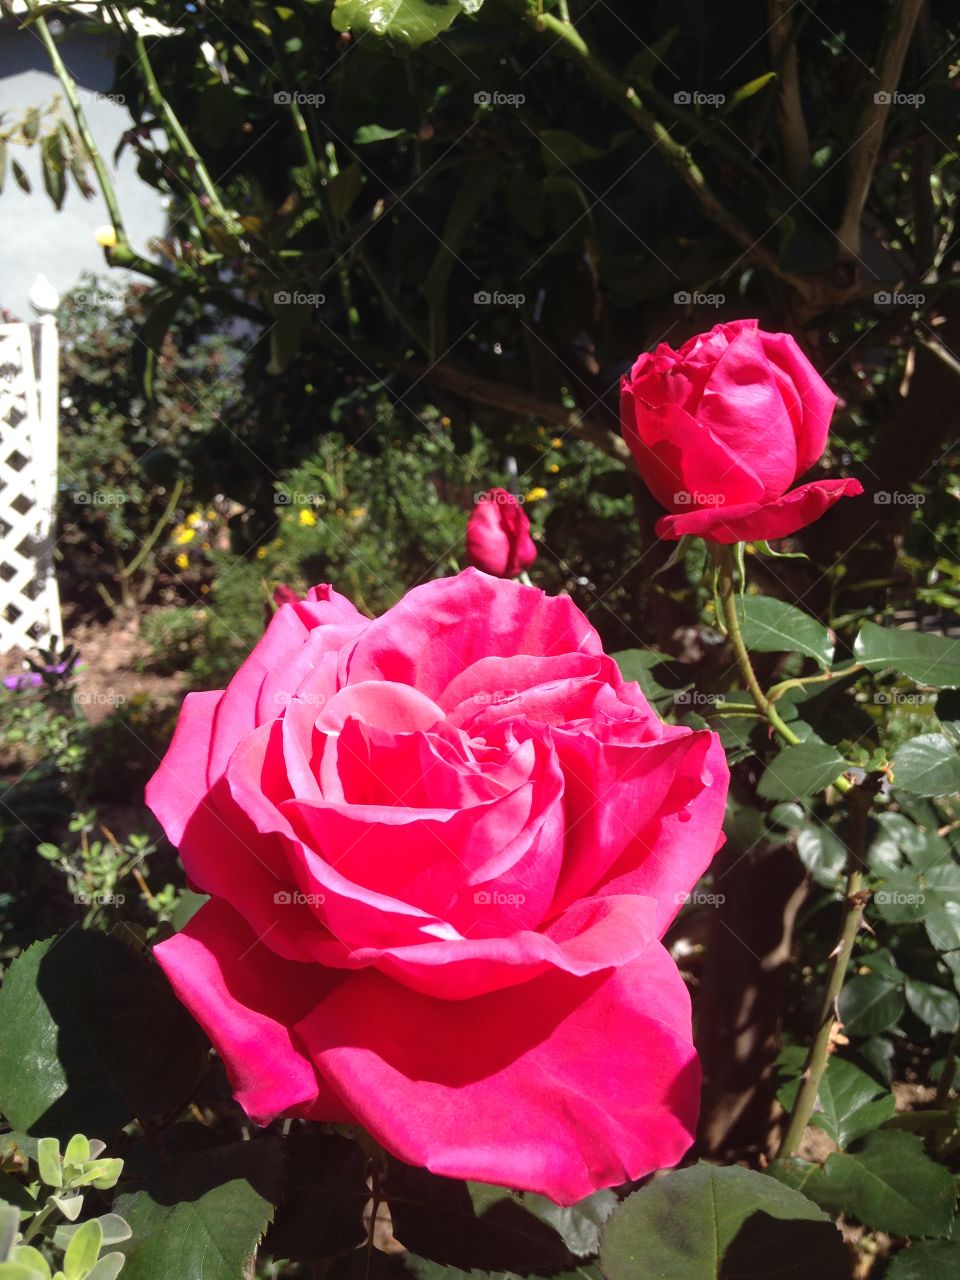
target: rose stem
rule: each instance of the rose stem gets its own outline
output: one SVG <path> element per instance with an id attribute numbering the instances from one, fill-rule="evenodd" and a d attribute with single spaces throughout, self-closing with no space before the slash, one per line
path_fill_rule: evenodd
<path id="1" fill-rule="evenodd" d="M 734 558 L 732 550 L 727 545 L 715 545 L 714 555 L 718 567 L 720 596 L 728 637 L 732 645 L 740 672 L 757 709 L 788 745 L 799 745 L 802 741 L 783 720 L 776 708 L 760 686 L 742 635 L 734 579 Z M 842 793 L 848 793 L 853 785 L 842 775 L 833 781 L 834 787 Z"/>
<path id="2" fill-rule="evenodd" d="M 817 1098 L 820 1084 L 829 1058 L 831 1035 L 837 1016 L 837 1004 L 845 979 L 854 942 L 861 925 L 868 894 L 864 892 L 861 868 L 866 835 L 868 815 L 880 780 L 874 776 L 853 789 L 850 799 L 850 839 L 848 849 L 849 863 L 844 899 L 844 913 L 839 940 L 831 953 L 832 965 L 822 1000 L 816 1034 L 808 1053 L 801 1082 L 777 1156 L 783 1158 L 794 1154 L 802 1139 Z"/>

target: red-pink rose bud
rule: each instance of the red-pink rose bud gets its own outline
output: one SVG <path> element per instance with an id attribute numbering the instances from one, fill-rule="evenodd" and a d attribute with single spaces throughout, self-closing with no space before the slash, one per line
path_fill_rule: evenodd
<path id="1" fill-rule="evenodd" d="M 467 557 L 473 566 L 498 577 L 515 578 L 535 561 L 537 552 L 530 534 L 530 522 L 517 498 L 502 488 L 494 488 L 481 495 L 468 521 L 466 536 Z"/>

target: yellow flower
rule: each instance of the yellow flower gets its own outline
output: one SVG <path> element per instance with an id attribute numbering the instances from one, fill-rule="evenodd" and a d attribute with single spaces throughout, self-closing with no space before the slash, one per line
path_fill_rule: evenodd
<path id="1" fill-rule="evenodd" d="M 299 523 L 303 526 L 311 527 L 316 525 L 317 521 L 316 517 L 313 512 L 306 508 L 302 508 L 299 513 Z"/>
<path id="2" fill-rule="evenodd" d="M 186 517 L 186 523 L 189 527 L 194 528 L 199 525 L 201 518 L 200 513 L 194 512 Z"/>
<path id="3" fill-rule="evenodd" d="M 535 502 L 547 498 L 547 491 L 544 487 L 537 486 L 528 491 L 524 498 L 528 502 Z"/>
<path id="4" fill-rule="evenodd" d="M 213 508 L 206 510 L 205 517 L 209 522 L 215 519 L 217 514 Z"/>
<path id="5" fill-rule="evenodd" d="M 256 551 L 256 558 L 259 560 L 263 560 L 267 554 L 267 550 L 266 546 L 259 546 Z"/>
<path id="6" fill-rule="evenodd" d="M 351 508 L 350 515 L 351 519 L 361 519 L 366 513 L 366 508 L 362 506 Z"/>
<path id="7" fill-rule="evenodd" d="M 189 566 L 189 558 L 185 553 L 181 552 L 176 556 L 175 561 L 176 567 L 181 570 L 186 570 Z"/>
<path id="8" fill-rule="evenodd" d="M 559 464 L 555 463 L 551 463 L 547 468 L 550 473 L 557 473 L 560 469 Z"/>
<path id="9" fill-rule="evenodd" d="M 448 416 L 444 416 L 440 418 L 440 425 L 447 429 L 451 424 L 451 420 Z"/>
<path id="10" fill-rule="evenodd" d="M 563 442 L 562 438 L 558 437 L 553 437 L 550 442 L 551 446 L 555 449 L 559 449 L 563 446 Z"/>
<path id="11" fill-rule="evenodd" d="M 107 249 L 114 248 L 117 243 L 117 238 L 115 228 L 111 225 L 107 224 L 100 227 L 94 232 L 94 237 L 97 244 L 101 247 Z"/>
<path id="12" fill-rule="evenodd" d="M 186 545 L 195 539 L 196 535 L 195 529 L 179 526 L 175 537 L 176 545 Z"/>

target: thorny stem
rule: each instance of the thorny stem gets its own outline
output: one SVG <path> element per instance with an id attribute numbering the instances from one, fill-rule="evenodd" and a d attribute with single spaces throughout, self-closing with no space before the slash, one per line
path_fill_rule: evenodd
<path id="1" fill-rule="evenodd" d="M 822 999 L 816 1033 L 808 1054 L 801 1083 L 778 1153 L 778 1159 L 794 1154 L 802 1139 L 815 1105 L 821 1081 L 829 1058 L 831 1037 L 837 1018 L 837 1004 L 846 976 L 853 945 L 861 925 L 868 893 L 864 891 L 861 867 L 869 813 L 880 779 L 873 777 L 856 787 L 850 797 L 850 836 L 848 846 L 848 871 L 844 900 L 844 913 L 839 939 L 831 955 L 832 965 Z"/>

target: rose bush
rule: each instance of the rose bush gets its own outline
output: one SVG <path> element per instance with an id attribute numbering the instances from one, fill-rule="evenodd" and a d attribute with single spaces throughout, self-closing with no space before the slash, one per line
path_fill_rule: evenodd
<path id="1" fill-rule="evenodd" d="M 659 537 L 675 540 L 688 533 L 722 543 L 785 537 L 815 520 L 839 499 L 864 492 L 855 479 L 821 479 L 787 491 L 822 455 L 836 398 L 790 335 L 760 330 L 756 319 L 728 322 L 690 339 L 677 351 L 661 343 L 653 353 L 642 353 L 621 384 L 621 428 L 642 476 L 656 498 L 673 513 L 660 519 L 655 529 Z"/>
<path id="2" fill-rule="evenodd" d="M 515 496 L 501 488 L 493 488 L 480 496 L 468 521 L 466 535 L 467 556 L 473 566 L 487 573 L 501 577 L 514 578 L 533 564 L 537 554 L 530 532 L 529 519 Z"/>
<path id="3" fill-rule="evenodd" d="M 685 985 L 660 938 L 718 847 L 728 774 L 717 735 L 662 723 L 634 683 L 626 681 L 572 601 L 470 571 L 418 587 L 373 622 L 327 586 L 280 607 L 263 638 L 225 691 L 189 694 L 172 745 L 148 789 L 148 801 L 181 855 L 193 887 L 211 896 L 182 932 L 156 948 L 157 960 L 221 1054 L 239 1102 L 258 1123 L 282 1115 L 360 1124 L 398 1157 L 436 1172 L 540 1191 L 562 1204 L 677 1161 L 690 1145 L 698 1108 L 699 1078 Z"/>

